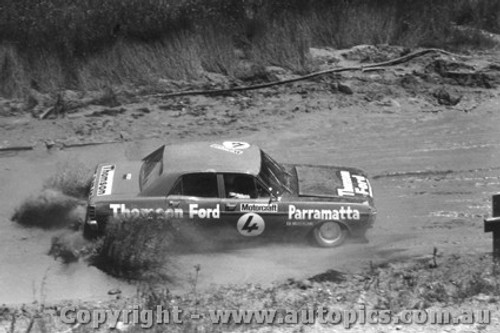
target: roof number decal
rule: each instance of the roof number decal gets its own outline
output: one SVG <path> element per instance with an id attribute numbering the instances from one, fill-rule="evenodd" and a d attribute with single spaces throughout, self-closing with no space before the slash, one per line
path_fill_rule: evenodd
<path id="1" fill-rule="evenodd" d="M 239 218 L 237 224 L 237 228 L 240 233 L 244 236 L 256 236 L 261 235 L 265 228 L 265 223 L 261 216 L 257 214 L 253 213 L 246 213 Z"/>
<path id="2" fill-rule="evenodd" d="M 250 144 L 246 142 L 229 141 L 225 141 L 224 143 L 223 141 L 223 146 L 229 149 L 243 150 L 249 148 L 250 146 Z"/>
<path id="3" fill-rule="evenodd" d="M 226 141 L 221 144 L 223 145 L 215 143 L 210 145 L 211 148 L 213 148 L 226 151 L 238 155 L 243 153 L 243 150 L 250 148 L 250 144 L 246 142 L 230 141 Z"/>

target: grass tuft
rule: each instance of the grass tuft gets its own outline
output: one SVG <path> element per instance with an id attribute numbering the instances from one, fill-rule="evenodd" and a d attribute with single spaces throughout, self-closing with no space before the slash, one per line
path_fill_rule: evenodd
<path id="1" fill-rule="evenodd" d="M 53 176 L 46 180 L 43 187 L 45 189 L 53 189 L 58 191 L 67 196 L 71 196 L 78 199 L 87 199 L 90 190 L 92 171 L 86 165 L 81 162 L 73 162 L 66 162 L 58 165 L 56 172 Z"/>
<path id="2" fill-rule="evenodd" d="M 107 223 L 104 236 L 95 243 L 94 253 L 91 259 L 94 265 L 106 272 L 115 276 L 129 279 L 140 280 L 149 280 L 168 279 L 165 269 L 167 264 L 169 264 L 169 251 L 174 241 L 175 233 L 171 224 L 163 219 L 125 218 L 116 218 L 111 220 Z"/>

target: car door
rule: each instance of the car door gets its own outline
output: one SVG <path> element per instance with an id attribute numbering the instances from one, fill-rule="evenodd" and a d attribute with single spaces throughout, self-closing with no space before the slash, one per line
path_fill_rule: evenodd
<path id="1" fill-rule="evenodd" d="M 263 237 L 275 235 L 279 231 L 285 228 L 286 213 L 283 206 L 280 210 L 280 204 L 257 178 L 251 175 L 235 173 L 218 174 L 219 187 L 222 191 L 221 196 L 221 219 L 230 223 L 240 236 L 251 237 Z"/>
<path id="2" fill-rule="evenodd" d="M 220 222 L 221 212 L 221 205 L 219 195 L 217 176 L 215 173 L 207 172 L 205 173 L 194 173 L 182 175 L 176 182 L 167 197 L 167 205 L 170 211 L 175 212 L 181 212 L 182 219 L 176 218 L 177 225 L 188 222 L 203 226 L 211 226 Z"/>

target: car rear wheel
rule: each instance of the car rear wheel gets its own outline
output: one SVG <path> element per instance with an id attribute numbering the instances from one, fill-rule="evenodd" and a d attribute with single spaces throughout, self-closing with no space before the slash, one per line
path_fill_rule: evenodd
<path id="1" fill-rule="evenodd" d="M 324 247 L 335 247 L 339 246 L 344 243 L 346 239 L 348 234 L 348 230 L 340 224 L 332 221 L 333 222 L 326 222 L 322 223 L 313 229 L 313 235 L 316 242 L 319 246 Z"/>

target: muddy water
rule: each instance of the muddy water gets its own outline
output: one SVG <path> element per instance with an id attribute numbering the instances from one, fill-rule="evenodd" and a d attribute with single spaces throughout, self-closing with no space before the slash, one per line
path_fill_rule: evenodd
<path id="1" fill-rule="evenodd" d="M 201 264 L 198 288 L 223 283 L 268 283 L 289 277 L 302 278 L 331 269 L 355 271 L 373 262 L 430 254 L 434 246 L 444 253 L 488 252 L 491 248 L 491 236 L 483 233 L 482 218 L 489 214 L 490 195 L 500 189 L 500 126 L 499 105 L 497 101 L 482 106 L 471 113 L 445 111 L 436 114 L 414 111 L 387 114 L 348 109 L 336 112 L 321 112 L 312 117 L 306 114 L 287 121 L 268 119 L 278 124 L 273 132 L 257 132 L 230 137 L 257 143 L 279 160 L 306 163 L 348 165 L 363 168 L 371 175 L 379 214 L 374 228 L 369 233 L 370 244 L 347 244 L 337 249 L 321 249 L 302 244 L 279 244 L 210 253 L 178 255 L 175 259 L 175 283 L 168 286 L 176 291 L 190 290 L 189 277 L 194 274 L 194 265 Z M 108 160 L 138 159 L 159 144 L 159 139 L 133 143 L 91 147 L 48 153 L 44 151 L 26 152 L 0 158 L 0 181 L 2 185 L 0 219 L 0 303 L 14 303 L 74 298 L 106 299 L 108 289 L 119 288 L 126 294 L 135 292 L 135 287 L 109 277 L 94 268 L 81 263 L 63 265 L 45 254 L 50 246 L 50 239 L 58 232 L 22 228 L 9 221 L 14 209 L 28 196 L 39 191 L 44 180 L 54 174 L 58 163 L 76 159 L 91 165 Z M 187 141 L 199 139 L 194 133 Z"/>

